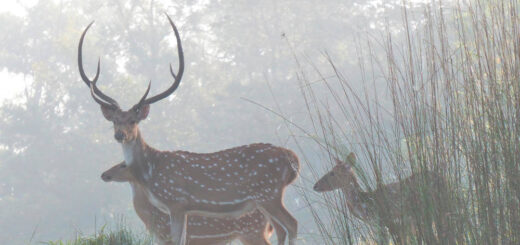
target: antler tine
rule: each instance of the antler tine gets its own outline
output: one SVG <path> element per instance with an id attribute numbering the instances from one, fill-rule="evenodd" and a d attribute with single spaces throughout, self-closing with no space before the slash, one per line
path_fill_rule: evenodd
<path id="1" fill-rule="evenodd" d="M 175 80 L 177 77 L 173 71 L 173 69 L 171 64 L 171 62 L 169 66 L 171 75 L 174 77 Z"/>
<path id="2" fill-rule="evenodd" d="M 174 92 L 178 87 L 182 78 L 184 70 L 184 56 L 180 36 L 178 32 L 177 28 L 169 16 L 165 13 L 175 34 L 178 49 L 179 65 L 177 74 L 174 73 L 170 63 L 170 72 L 175 80 L 173 84 L 165 91 L 159 94 L 147 99 L 142 99 L 138 105 L 151 104 L 160 100 L 168 96 Z M 145 95 L 143 98 L 146 98 L 146 93 Z"/>
<path id="3" fill-rule="evenodd" d="M 93 80 L 90 80 L 86 75 L 83 68 L 82 55 L 82 49 L 84 38 L 89 28 L 93 25 L 94 21 L 92 21 L 85 29 L 81 36 L 80 41 L 78 47 L 78 64 L 80 75 L 85 84 L 90 88 L 94 87 L 93 88 L 93 93 L 98 96 L 103 100 L 106 101 L 104 104 L 111 104 L 111 105 L 119 108 L 117 101 L 116 101 L 99 90 L 95 85 L 91 87 L 91 85 L 96 83 L 99 77 L 100 71 L 100 58 L 98 58 L 98 60 L 96 74 Z M 94 96 L 93 96 L 98 103 L 99 99 Z"/>
<path id="4" fill-rule="evenodd" d="M 145 100 L 150 90 L 151 86 L 151 81 L 150 79 L 146 92 L 145 90 L 145 94 L 142 97 L 137 105 L 141 105 Z"/>
<path id="5" fill-rule="evenodd" d="M 97 89 L 96 85 L 96 81 L 92 81 L 94 82 L 90 83 L 90 92 L 94 100 L 99 104 L 103 106 L 105 106 L 109 108 L 120 108 L 116 105 L 111 103 L 108 103 L 100 99 L 96 96 L 95 91 Z"/>

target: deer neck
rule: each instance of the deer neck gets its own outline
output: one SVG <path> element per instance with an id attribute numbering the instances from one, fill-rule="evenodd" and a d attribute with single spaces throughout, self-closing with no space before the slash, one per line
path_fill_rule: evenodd
<path id="1" fill-rule="evenodd" d="M 365 220 L 369 219 L 372 207 L 372 202 L 367 192 L 363 191 L 360 186 L 355 176 L 352 181 L 346 184 L 342 189 L 343 192 L 346 199 L 347 205 L 351 213 L 356 217 L 360 219 Z"/>
<path id="2" fill-rule="evenodd" d="M 142 137 L 140 132 L 141 131 L 137 130 L 137 135 L 135 139 L 131 141 L 122 143 L 123 154 L 126 163 L 132 170 L 132 172 L 136 180 L 136 182 L 141 183 L 146 182 L 151 175 L 154 167 L 154 161 L 152 160 L 154 149 L 147 145 L 147 144 Z"/>
<path id="3" fill-rule="evenodd" d="M 143 139 L 139 130 L 137 130 L 137 135 L 135 139 L 131 141 L 121 143 L 125 161 L 127 165 L 132 166 L 135 164 L 139 164 L 139 162 L 143 161 L 149 147 Z"/>
<path id="4" fill-rule="evenodd" d="M 142 190 L 138 183 L 130 181 L 131 189 L 132 187 L 133 201 L 134 207 L 138 214 L 138 216 L 140 212 L 137 210 L 143 210 L 147 208 L 146 203 L 142 200 L 146 198 L 144 191 Z"/>
<path id="5" fill-rule="evenodd" d="M 134 207 L 138 215 L 144 220 L 144 219 L 149 220 L 149 216 L 152 216 L 152 210 L 155 208 L 148 202 L 145 191 L 141 185 L 134 181 L 130 181 L 132 182 L 129 182 L 131 186 L 133 194 L 133 201 Z"/>
<path id="6" fill-rule="evenodd" d="M 148 200 L 148 197 L 146 196 L 146 192 L 141 185 L 135 181 L 129 181 L 131 186 L 133 194 L 133 201 L 134 209 L 139 218 L 142 220 L 148 230 L 155 234 L 156 236 L 160 236 L 157 232 L 158 225 L 161 219 L 161 212 L 154 207 Z"/>

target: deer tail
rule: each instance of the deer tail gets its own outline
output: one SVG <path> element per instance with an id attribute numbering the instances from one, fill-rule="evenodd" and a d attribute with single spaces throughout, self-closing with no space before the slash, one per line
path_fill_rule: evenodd
<path id="1" fill-rule="evenodd" d="M 288 185 L 294 182 L 297 177 L 298 177 L 300 169 L 300 165 L 299 160 L 297 156 L 293 151 L 289 150 L 287 150 L 287 159 L 289 164 L 289 168 L 288 175 L 286 179 L 287 181 L 287 185 Z"/>

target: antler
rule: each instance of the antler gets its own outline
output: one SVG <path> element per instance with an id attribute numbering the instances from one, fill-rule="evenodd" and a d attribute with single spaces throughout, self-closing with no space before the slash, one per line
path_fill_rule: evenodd
<path id="1" fill-rule="evenodd" d="M 174 72 L 170 62 L 170 72 L 174 79 L 174 83 L 168 89 L 161 93 L 150 98 L 146 98 L 150 89 L 151 81 L 149 84 L 147 89 L 145 93 L 139 102 L 135 107 L 144 106 L 142 105 L 151 104 L 160 100 L 167 97 L 173 93 L 178 87 L 182 78 L 184 70 L 184 56 L 180 36 L 176 27 L 170 17 L 166 13 L 166 15 L 175 34 L 178 49 L 179 65 L 178 70 L 176 75 Z"/>
<path id="2" fill-rule="evenodd" d="M 151 82 L 150 80 L 146 91 L 140 100 L 134 107 L 135 108 L 141 107 L 141 106 L 154 103 L 172 94 L 179 86 L 184 70 L 184 56 L 180 36 L 176 27 L 170 17 L 166 13 L 166 15 L 175 34 L 178 49 L 179 67 L 176 75 L 174 72 L 170 62 L 170 72 L 174 79 L 174 83 L 165 91 L 148 99 L 147 96 L 150 90 Z M 86 85 L 90 87 L 91 94 L 95 101 L 101 105 L 114 108 L 120 108 L 116 101 L 99 90 L 96 85 L 100 71 L 100 60 L 98 60 L 96 75 L 92 81 L 84 73 L 82 59 L 82 47 L 85 34 L 94 22 L 91 22 L 84 31 L 81 36 L 78 48 L 78 63 L 80 74 Z"/>
<path id="3" fill-rule="evenodd" d="M 82 79 L 85 83 L 91 90 L 92 96 L 96 102 L 102 105 L 114 108 L 119 108 L 117 101 L 116 101 L 102 92 L 96 87 L 96 83 L 99 77 L 100 71 L 100 60 L 98 57 L 98 61 L 96 74 L 93 80 L 90 80 L 86 75 L 83 68 L 82 55 L 82 47 L 85 35 L 94 22 L 93 20 L 86 28 L 82 34 L 80 40 L 78 48 L 78 65 L 80 74 Z"/>

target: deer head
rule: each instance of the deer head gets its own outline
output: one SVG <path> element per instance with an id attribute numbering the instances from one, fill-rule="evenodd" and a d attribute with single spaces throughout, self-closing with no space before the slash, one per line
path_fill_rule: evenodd
<path id="1" fill-rule="evenodd" d="M 184 57 L 180 37 L 176 27 L 168 15 L 166 15 L 175 34 L 177 43 L 179 60 L 179 67 L 177 73 L 174 73 L 170 63 L 170 72 L 174 79 L 173 84 L 166 90 L 148 99 L 147 96 L 150 90 L 151 82 L 149 83 L 146 91 L 138 103 L 126 111 L 122 110 L 116 100 L 103 93 L 97 86 L 97 82 L 100 72 L 100 60 L 98 59 L 97 71 L 93 80 L 88 79 L 84 71 L 82 61 L 82 47 L 84 38 L 88 30 L 94 22 L 90 23 L 84 31 L 81 36 L 78 48 L 78 63 L 80 75 L 87 86 L 89 86 L 93 98 L 100 106 L 104 117 L 109 121 L 113 122 L 114 126 L 114 138 L 120 143 L 126 143 L 134 141 L 138 136 L 138 123 L 147 117 L 151 104 L 167 97 L 175 91 L 179 85 L 184 71 Z"/>
<path id="2" fill-rule="evenodd" d="M 126 182 L 130 181 L 134 178 L 131 171 L 130 170 L 125 163 L 126 162 L 121 162 L 102 173 L 101 177 L 103 181 L 108 182 L 112 181 L 119 182 Z"/>
<path id="3" fill-rule="evenodd" d="M 344 187 L 352 184 L 357 181 L 355 174 L 352 167 L 356 162 L 356 157 L 354 153 L 350 153 L 347 157 L 345 161 L 343 161 L 336 159 L 336 164 L 331 171 L 330 171 L 317 181 L 313 188 L 316 192 L 325 192 L 330 191 Z"/>

